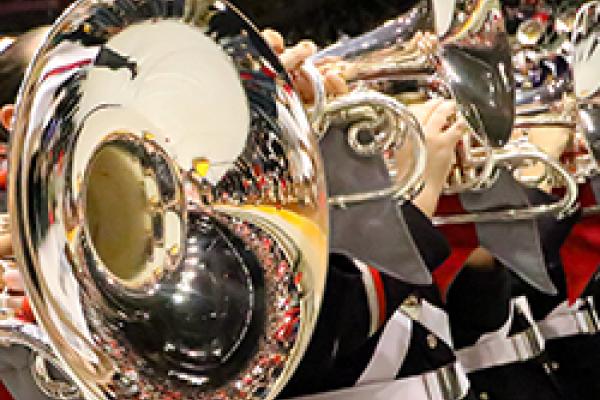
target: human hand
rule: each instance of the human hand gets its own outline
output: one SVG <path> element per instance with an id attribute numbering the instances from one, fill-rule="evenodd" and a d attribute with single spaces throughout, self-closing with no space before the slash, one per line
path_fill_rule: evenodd
<path id="1" fill-rule="evenodd" d="M 312 85 L 307 75 L 303 72 L 301 67 L 306 60 L 318 51 L 315 43 L 309 40 L 304 40 L 291 47 L 286 47 L 282 35 L 277 31 L 270 29 L 265 29 L 262 34 L 267 43 L 271 46 L 272 50 L 278 55 L 282 64 L 291 77 L 295 87 L 303 102 L 309 104 L 314 101 L 314 93 Z M 326 92 L 328 96 L 337 96 L 348 92 L 349 90 L 342 69 L 331 67 L 335 64 L 331 58 L 327 58 L 317 62 L 316 67 L 322 74 Z"/>
<path id="2" fill-rule="evenodd" d="M 421 104 L 410 106 L 410 109 L 421 124 L 425 137 L 427 149 L 427 163 L 424 175 L 425 184 L 422 191 L 412 202 L 425 214 L 432 217 L 437 207 L 438 202 L 455 158 L 455 150 L 458 142 L 467 128 L 466 122 L 461 118 L 456 119 L 457 110 L 455 101 L 434 99 Z"/>

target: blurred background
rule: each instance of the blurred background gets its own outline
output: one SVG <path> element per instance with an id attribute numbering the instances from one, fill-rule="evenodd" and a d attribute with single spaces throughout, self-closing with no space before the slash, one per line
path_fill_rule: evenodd
<path id="1" fill-rule="evenodd" d="M 371 16 L 381 16 L 389 13 L 390 18 L 398 14 L 398 7 L 408 9 L 418 0 L 231 0 L 261 27 L 271 27 L 281 31 L 289 42 L 295 42 L 306 37 L 319 38 L 320 44 L 333 40 L 342 32 L 351 35 L 363 31 Z M 0 35 L 13 35 L 43 24 L 52 23 L 73 0 L 0 0 Z M 518 3 L 527 4 L 534 8 L 537 3 L 560 3 L 559 0 L 544 1 L 536 0 L 503 0 L 504 4 L 509 7 Z M 316 25 L 313 21 L 327 21 L 331 23 Z"/>
<path id="2" fill-rule="evenodd" d="M 270 26 L 285 32 L 293 36 L 288 40 L 293 40 L 302 36 L 336 37 L 337 32 L 324 31 L 322 27 L 313 26 L 313 21 L 318 20 L 323 21 L 322 14 L 340 21 L 340 29 L 343 24 L 345 33 L 352 34 L 353 26 L 357 20 L 357 16 L 364 18 L 371 14 L 382 15 L 390 4 L 401 4 L 407 8 L 414 4 L 415 0 L 256 0 L 234 0 L 233 2 L 261 26 Z M 0 34 L 7 35 L 23 32 L 33 27 L 53 22 L 60 14 L 74 0 L 0 0 Z"/>
<path id="3" fill-rule="evenodd" d="M 13 34 L 22 32 L 30 28 L 44 24 L 47 24 L 55 20 L 58 15 L 73 1 L 71 0 L 0 0 L 0 34 Z"/>
<path id="4" fill-rule="evenodd" d="M 309 37 L 322 45 L 327 44 L 339 37 L 341 33 L 352 36 L 364 31 L 371 21 L 375 22 L 375 16 L 379 22 L 382 16 L 394 17 L 403 10 L 411 8 L 419 0 L 230 0 L 261 28 L 270 27 L 281 31 L 289 43 L 296 43 L 300 40 Z M 0 37 L 14 35 L 40 25 L 52 23 L 73 0 L 0 0 Z M 581 2 L 581 0 L 501 0 L 507 13 L 507 22 L 509 30 L 516 27 L 521 16 L 515 15 L 509 11 L 518 5 L 520 12 L 526 14 L 529 8 L 532 15 L 541 7 L 561 7 L 571 2 Z M 315 24 L 316 20 L 324 23 Z"/>

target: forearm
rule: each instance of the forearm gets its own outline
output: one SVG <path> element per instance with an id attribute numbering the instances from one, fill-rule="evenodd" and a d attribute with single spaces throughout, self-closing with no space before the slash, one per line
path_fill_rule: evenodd
<path id="1" fill-rule="evenodd" d="M 444 181 L 440 179 L 431 178 L 433 179 L 427 179 L 421 191 L 413 200 L 413 204 L 419 208 L 422 212 L 430 218 L 432 218 L 438 205 L 439 201 L 440 195 L 443 189 Z"/>

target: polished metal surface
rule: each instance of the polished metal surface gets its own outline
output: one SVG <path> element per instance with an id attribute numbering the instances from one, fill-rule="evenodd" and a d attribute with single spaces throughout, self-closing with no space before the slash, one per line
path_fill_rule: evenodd
<path id="1" fill-rule="evenodd" d="M 559 56 L 568 56 L 571 51 L 570 35 L 572 31 L 576 13 L 585 0 L 566 0 L 568 1 L 552 2 L 539 1 L 535 7 L 522 3 L 518 5 L 505 6 L 505 11 L 521 21 L 518 24 L 512 45 L 514 52 L 526 54 L 534 63 Z"/>
<path id="2" fill-rule="evenodd" d="M 598 44 L 600 37 L 600 2 L 590 1 L 580 8 L 575 19 L 572 36 L 573 56 L 573 69 L 575 96 L 577 100 L 577 107 L 580 126 L 586 138 L 591 152 L 597 163 L 600 159 L 600 77 L 598 73 L 598 66 L 600 62 L 600 51 Z"/>
<path id="3" fill-rule="evenodd" d="M 556 160 L 526 141 L 511 141 L 501 150 L 495 150 L 492 156 L 494 165 L 514 171 L 520 167 L 537 161 L 542 163 L 559 177 L 565 188 L 565 194 L 553 203 L 521 208 L 452 215 L 436 216 L 432 219 L 434 225 L 463 224 L 470 223 L 499 222 L 505 222 L 509 223 L 516 220 L 533 219 L 543 215 L 553 215 L 559 219 L 566 217 L 577 209 L 578 190 L 577 183 L 571 174 Z"/>
<path id="4" fill-rule="evenodd" d="M 578 11 L 584 2 L 580 1 L 564 1 L 559 4 L 549 5 L 539 4 L 537 9 L 522 12 L 517 8 L 509 11 L 529 18 L 522 21 L 518 27 L 513 47 L 513 61 L 517 86 L 516 93 L 516 101 L 517 105 L 515 127 L 527 134 L 531 128 L 538 129 L 546 127 L 569 129 L 570 133 L 569 143 L 560 161 L 573 176 L 578 183 L 583 183 L 598 172 L 598 166 L 590 150 L 589 144 L 577 115 L 577 103 L 574 91 L 574 49 L 571 38 L 573 32 Z M 519 40 L 520 35 L 535 23 L 529 21 L 535 21 L 544 26 L 544 30 L 536 41 L 526 44 Z M 546 179 L 542 176 L 532 180 Z"/>
<path id="5" fill-rule="evenodd" d="M 56 360 L 50 362 L 47 357 L 36 352 L 32 353 L 33 361 L 30 366 L 30 372 L 37 387 L 50 399 L 67 400 L 77 400 L 82 399 L 81 391 L 70 379 L 66 378 L 66 373 L 57 378 L 52 375 L 60 371 L 64 371 L 61 363 Z M 53 369 L 52 373 L 50 368 Z"/>
<path id="6" fill-rule="evenodd" d="M 447 192 L 455 193 L 479 186 L 489 177 L 481 174 L 491 169 L 490 158 L 491 148 L 504 145 L 509 140 L 514 118 L 514 90 L 510 49 L 499 2 L 495 0 L 427 1 L 418 1 L 408 12 L 399 13 L 393 18 L 382 18 L 375 27 L 356 37 L 344 38 L 314 55 L 305 67 L 310 76 L 316 76 L 316 66 L 325 70 L 337 70 L 353 90 L 370 89 L 392 96 L 402 103 L 410 104 L 437 97 L 455 98 L 461 112 L 466 118 L 472 129 L 464 135 L 461 146 L 457 150 L 458 164 L 449 178 Z M 325 112 L 326 91 L 317 84 L 314 89 L 317 94 L 313 114 L 318 127 Z"/>
<path id="7" fill-rule="evenodd" d="M 493 147 L 500 147 L 507 143 L 511 135 L 514 119 L 515 102 L 514 83 L 511 54 L 503 16 L 499 0 L 481 0 L 477 1 L 457 1 L 452 20 L 453 24 L 446 31 L 438 29 L 437 33 L 442 44 L 440 56 L 443 75 L 463 115 L 472 127 L 480 136 L 484 136 Z M 435 4 L 444 2 L 438 0 Z"/>
<path id="8" fill-rule="evenodd" d="M 399 151 L 405 143 L 411 143 L 411 161 L 404 172 L 390 168 L 390 174 L 398 177 L 392 185 L 387 188 L 376 191 L 338 194 L 329 197 L 329 205 L 342 207 L 390 196 L 401 199 L 410 199 L 419 192 L 423 184 L 422 179 L 426 164 L 426 152 L 425 139 L 420 125 L 404 104 L 393 97 L 361 85 L 354 87 L 351 92 L 333 99 L 328 99 L 322 75 L 315 64 L 329 58 L 339 60 L 345 52 L 355 52 L 364 50 L 365 38 L 361 37 L 347 42 L 342 42 L 322 50 L 304 62 L 302 69 L 312 85 L 314 96 L 314 103 L 310 110 L 312 125 L 318 137 L 323 138 L 332 122 L 343 121 L 350 125 L 347 132 L 349 144 L 358 156 L 392 158 L 394 154 Z M 369 143 L 361 144 L 357 137 L 361 131 L 373 131 L 384 130 L 383 134 L 375 135 Z"/>
<path id="9" fill-rule="evenodd" d="M 515 120 L 513 125 L 523 136 L 515 141 L 511 140 L 503 149 L 495 149 L 474 159 L 473 165 L 482 167 L 491 161 L 492 167 L 487 167 L 488 179 L 481 179 L 482 188 L 493 186 L 496 167 L 509 168 L 517 180 L 526 185 L 535 187 L 544 182 L 549 182 L 551 186 L 565 188 L 565 196 L 553 204 L 521 209 L 504 210 L 482 213 L 435 217 L 436 224 L 501 221 L 508 222 L 520 219 L 529 219 L 535 216 L 549 213 L 559 217 L 568 215 L 575 209 L 578 193 L 577 184 L 583 182 L 597 171 L 597 165 L 590 158 L 585 141 L 578 130 L 575 112 L 576 104 L 573 93 L 573 83 L 571 47 L 569 38 L 574 25 L 575 13 L 580 5 L 575 2 L 564 2 L 559 8 L 538 4 L 536 9 L 521 9 L 517 6 L 508 10 L 509 15 L 525 18 L 517 27 L 515 36 L 510 39 L 515 79 Z M 571 132 L 566 153 L 560 160 L 553 159 L 527 141 L 529 129 L 563 128 Z M 521 168 L 536 162 L 544 164 L 541 174 L 533 176 L 522 173 Z"/>
<path id="10" fill-rule="evenodd" d="M 437 369 L 426 375 L 425 376 L 425 381 L 430 393 L 434 393 L 439 392 L 443 400 L 456 400 L 463 399 L 468 395 L 470 388 L 468 378 L 460 363 L 456 362 Z"/>
<path id="11" fill-rule="evenodd" d="M 121 1 L 84 0 L 74 4 L 54 25 L 32 64 L 21 91 L 11 144 L 9 202 L 12 235 L 27 290 L 37 319 L 66 370 L 87 399 L 273 399 L 289 379 L 307 346 L 317 317 L 325 281 L 328 247 L 328 208 L 320 154 L 302 106 L 283 68 L 253 26 L 228 3 L 221 1 L 188 0 L 180 3 L 164 0 Z"/>
<path id="12" fill-rule="evenodd" d="M 426 166 L 426 152 L 425 139 L 419 123 L 408 109 L 391 97 L 372 91 L 359 91 L 337 99 L 327 104 L 325 115 L 331 118 L 339 116 L 348 122 L 358 118 L 348 129 L 348 142 L 357 154 L 367 156 L 380 156 L 389 159 L 393 158 L 394 154 L 404 143 L 409 142 L 412 148 L 412 154 L 417 155 L 411 158 L 411 164 L 407 167 L 407 171 L 395 171 L 393 166 L 389 166 L 390 172 L 398 175 L 390 187 L 379 190 L 330 196 L 328 200 L 330 205 L 344 208 L 349 205 L 386 197 L 391 197 L 399 199 L 409 199 L 417 195 L 423 184 L 422 176 Z M 360 142 L 358 136 L 361 130 L 375 130 L 387 124 L 389 131 L 383 133 L 382 137 L 375 136 L 367 149 L 365 145 Z M 355 110 L 362 106 L 368 109 L 359 110 L 358 117 Z M 384 117 L 384 121 L 380 121 L 380 116 Z"/>
<path id="13" fill-rule="evenodd" d="M 448 23 L 443 28 L 437 23 L 436 30 L 440 43 L 440 56 L 441 75 L 456 100 L 462 114 L 466 119 L 473 131 L 463 136 L 457 152 L 457 161 L 450 174 L 445 192 L 449 195 L 489 185 L 493 177 L 494 165 L 492 156 L 494 149 L 504 146 L 510 138 L 515 118 L 515 86 L 510 48 L 499 0 L 457 2 Z M 444 7 L 444 1 L 434 1 L 434 7 Z"/>
<path id="14" fill-rule="evenodd" d="M 427 2 L 421 2 L 413 11 L 389 21 L 385 15 L 377 15 L 374 27 L 367 23 L 360 26 L 360 34 L 353 38 L 346 38 L 325 48 L 303 61 L 302 70 L 313 88 L 314 104 L 309 108 L 313 127 L 319 139 L 325 160 L 329 191 L 328 204 L 332 206 L 331 219 L 332 232 L 331 241 L 332 250 L 366 262 L 390 276 L 412 284 L 431 284 L 431 273 L 413 242 L 402 213 L 397 212 L 398 203 L 411 199 L 421 191 L 426 164 L 426 151 L 425 136 L 418 121 L 401 100 L 374 85 L 370 73 L 387 69 L 380 54 L 404 45 L 400 42 L 410 36 L 404 36 L 404 28 L 421 25 L 421 11 L 428 11 Z M 349 84 L 348 89 L 334 94 L 327 91 L 324 68 L 341 68 L 339 77 Z M 389 247 L 383 251 L 368 244 L 362 245 L 360 232 L 366 227 L 371 238 L 378 235 L 380 244 Z M 379 215 L 376 226 L 369 219 L 368 214 L 386 209 L 386 215 Z M 405 8 L 403 4 L 390 5 L 393 12 Z M 403 266 L 397 263 L 398 256 L 404 260 Z"/>
<path id="15" fill-rule="evenodd" d="M 439 224 L 497 220 L 530 219 L 543 214 L 568 215 L 573 211 L 577 194 L 577 184 L 566 169 L 540 151 L 525 144 L 509 142 L 514 127 L 529 127 L 550 124 L 547 115 L 554 107 L 561 108 L 563 117 L 551 119 L 552 125 L 572 127 L 571 107 L 562 99 L 572 86 L 568 66 L 562 66 L 557 77 L 538 87 L 518 87 L 513 77 L 512 49 L 506 30 L 500 2 L 493 0 L 469 1 L 419 1 L 408 11 L 390 20 L 382 21 L 374 28 L 357 37 L 345 38 L 322 50 L 309 59 L 304 68 L 314 85 L 315 101 L 312 113 L 316 130 L 322 134 L 328 126 L 328 99 L 319 71 L 335 70 L 346 80 L 353 94 L 375 90 L 398 100 L 398 110 L 401 104 L 419 103 L 434 97 L 451 97 L 456 100 L 461 114 L 468 120 L 471 129 L 464 134 L 456 152 L 456 164 L 452 167 L 445 190 L 446 195 L 490 187 L 494 183 L 498 167 L 513 169 L 537 161 L 545 165 L 544 180 L 548 174 L 567 189 L 564 197 L 552 205 L 521 209 L 511 209 L 478 214 L 440 217 L 435 221 Z M 331 199 L 332 204 L 344 206 L 351 201 L 365 201 L 379 195 L 390 195 L 392 188 L 374 193 L 358 193 Z M 423 161 L 418 160 L 409 170 L 414 174 L 408 181 L 420 185 L 412 187 L 398 183 L 397 194 L 416 193 L 422 183 L 418 178 L 420 171 L 416 169 Z M 413 153 L 419 154 L 419 149 L 415 146 Z M 400 120 L 408 121 L 405 114 Z M 397 140 L 398 145 L 407 141 Z M 418 130 L 410 129 L 409 134 Z"/>
<path id="16" fill-rule="evenodd" d="M 0 346 L 6 346 L 21 345 L 36 350 L 32 355 L 35 361 L 31 366 L 32 377 L 42 392 L 50 398 L 62 400 L 73 400 L 81 398 L 81 391 L 69 380 L 52 378 L 48 372 L 48 365 L 52 366 L 55 371 L 66 375 L 66 372 L 61 361 L 56 355 L 49 343 L 46 335 L 38 326 L 20 321 L 15 319 L 0 320 Z"/>
<path id="17" fill-rule="evenodd" d="M 552 72 L 547 75 L 542 83 L 536 84 L 532 82 L 528 84 L 523 83 L 516 91 L 516 118 L 515 127 L 546 126 L 559 126 L 574 127 L 574 122 L 568 97 L 572 97 L 573 87 L 573 80 L 569 65 L 562 59 L 552 60 L 542 60 L 545 65 L 552 67 Z M 526 65 L 523 67 L 530 71 L 537 66 Z"/>

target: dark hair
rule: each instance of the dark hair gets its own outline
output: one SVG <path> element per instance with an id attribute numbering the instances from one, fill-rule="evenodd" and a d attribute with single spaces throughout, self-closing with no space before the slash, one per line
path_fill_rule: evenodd
<path id="1" fill-rule="evenodd" d="M 14 103 L 16 97 L 27 67 L 48 29 L 47 27 L 40 27 L 29 31 L 19 36 L 4 52 L 0 53 L 0 107 L 9 104 Z"/>

